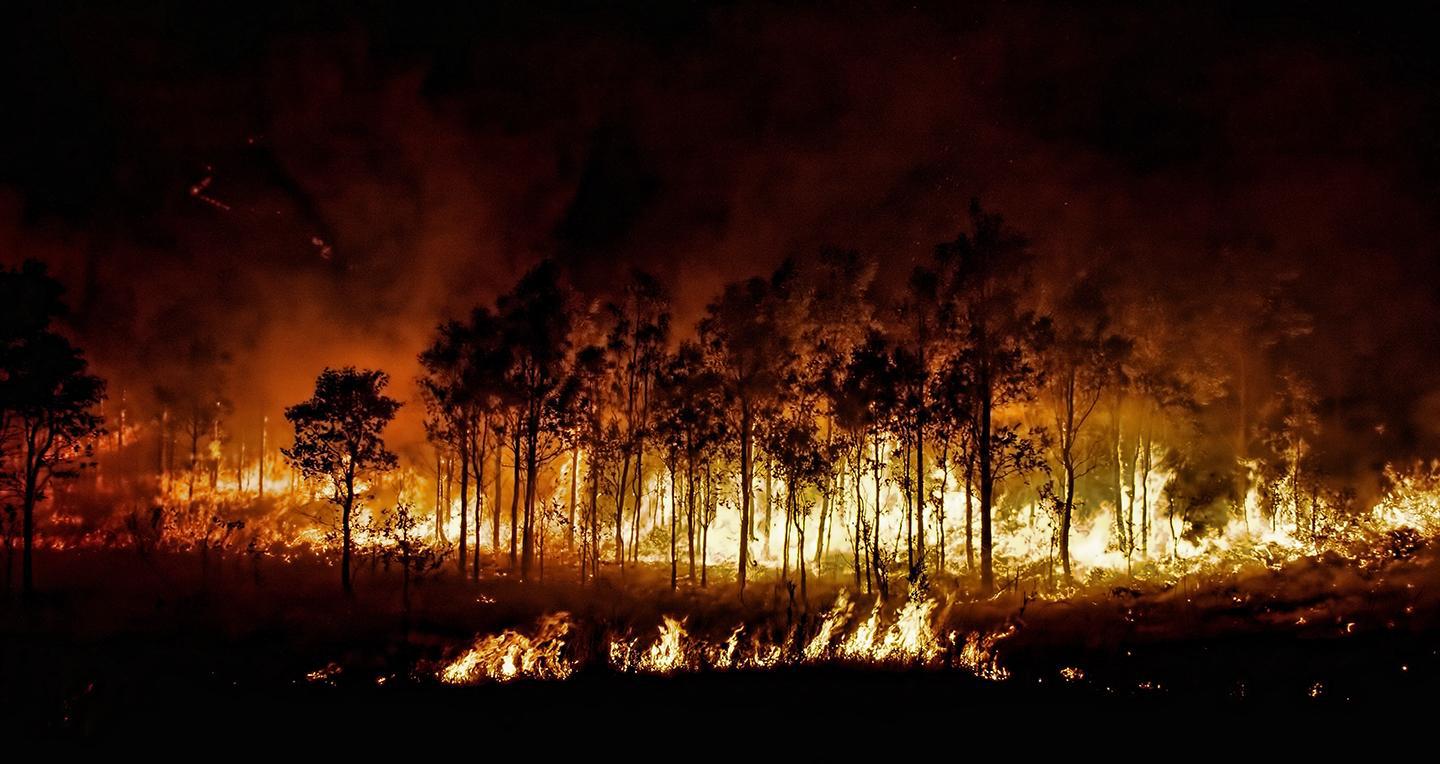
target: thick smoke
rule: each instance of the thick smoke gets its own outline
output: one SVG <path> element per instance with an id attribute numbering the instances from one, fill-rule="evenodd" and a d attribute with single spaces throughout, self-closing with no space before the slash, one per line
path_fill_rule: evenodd
<path id="1" fill-rule="evenodd" d="M 162 379 L 185 378 L 190 348 L 215 347 L 242 430 L 301 396 L 324 364 L 381 365 L 408 397 L 417 354 L 437 321 L 502 293 L 531 262 L 555 256 L 581 287 L 599 292 L 633 264 L 655 271 L 674 291 L 679 326 L 689 326 L 721 284 L 834 244 L 876 256 L 896 280 L 961 228 L 967 201 L 977 195 L 1034 238 L 1044 281 L 1054 287 L 1101 267 L 1125 283 L 1116 294 L 1159 298 L 1195 322 L 1172 352 L 1242 342 L 1223 334 L 1221 317 L 1253 306 L 1246 298 L 1281 283 L 1310 318 L 1310 331 L 1283 351 L 1319 388 L 1335 461 L 1357 468 L 1434 448 L 1438 408 L 1433 195 L 1437 127 L 1431 56 L 1404 21 L 1316 15 L 1301 23 L 1244 10 L 1197 10 L 1160 17 L 1138 10 L 1085 14 L 1031 8 L 780 11 L 754 6 L 549 11 L 505 6 L 402 15 L 402 9 L 261 11 L 246 23 L 164 5 L 149 11 L 40 11 L 12 27 L 10 79 L 0 97 L 17 117 L 0 130 L 0 257 L 44 259 L 69 284 L 76 331 L 115 392 L 146 408 Z M 414 406 L 399 436 L 419 439 Z"/>

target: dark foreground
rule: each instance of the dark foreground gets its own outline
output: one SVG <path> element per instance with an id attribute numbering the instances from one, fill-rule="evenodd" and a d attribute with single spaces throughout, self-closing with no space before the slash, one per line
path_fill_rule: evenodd
<path id="1" fill-rule="evenodd" d="M 117 552 L 53 564 L 49 592 L 31 608 L 10 603 L 0 615 L 0 729 L 23 738 L 150 741 L 194 736 L 248 743 L 342 734 L 352 745 L 379 738 L 426 740 L 448 729 L 479 737 L 616 729 L 649 734 L 707 734 L 722 742 L 731 732 L 778 723 L 843 732 L 851 726 L 940 729 L 961 720 L 1013 728 L 1090 718 L 1125 729 L 1151 714 L 1181 725 L 1196 722 L 1195 713 L 1249 715 L 1258 711 L 1340 711 L 1345 715 L 1429 709 L 1440 682 L 1440 575 L 1428 555 L 1367 568 L 1340 561 L 1308 561 L 1273 571 L 1178 589 L 1113 589 L 1061 602 L 1011 600 L 951 605 L 939 617 L 961 628 L 1015 626 L 1015 634 L 996 649 L 1008 680 L 983 680 L 962 669 L 816 665 L 761 671 L 705 671 L 666 677 L 624 674 L 590 664 L 566 681 L 453 687 L 435 681 L 433 668 L 481 634 L 530 624 L 538 614 L 563 609 L 584 620 L 638 635 L 651 633 L 661 613 L 687 615 L 696 634 L 734 623 L 794 618 L 777 596 L 758 593 L 742 605 L 716 592 L 669 593 L 666 586 L 522 586 L 492 575 L 477 584 L 441 578 L 419 588 L 412 617 L 402 618 L 391 580 L 374 570 L 354 604 L 336 603 L 327 568 L 297 564 L 255 572 L 238 563 L 209 570 L 201 588 L 186 558 L 135 563 Z M 111 575 L 88 578 L 98 567 Z"/>

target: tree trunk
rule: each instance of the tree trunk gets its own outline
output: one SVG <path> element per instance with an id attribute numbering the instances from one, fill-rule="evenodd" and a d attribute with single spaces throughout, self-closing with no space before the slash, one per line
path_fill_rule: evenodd
<path id="1" fill-rule="evenodd" d="M 915 541 L 915 554 L 916 562 L 912 574 L 923 573 L 925 565 L 925 537 L 924 512 L 926 504 L 924 447 L 924 433 L 925 419 L 923 413 L 918 418 L 916 426 L 916 458 L 915 463 L 916 473 L 915 478 L 916 490 L 914 503 L 916 532 Z"/>
<path id="2" fill-rule="evenodd" d="M 937 572 L 943 574 L 946 566 L 946 551 L 947 541 L 946 526 L 945 499 L 948 487 L 950 434 L 948 432 L 942 442 L 940 458 L 941 474 L 941 482 L 937 507 Z"/>
<path id="3" fill-rule="evenodd" d="M 625 563 L 625 554 L 623 534 L 624 518 L 624 503 L 629 484 L 630 456 L 628 450 L 622 459 L 620 479 L 616 484 L 615 499 L 615 556 L 616 564 L 623 575 Z"/>
<path id="4" fill-rule="evenodd" d="M 861 584 L 864 550 L 862 540 L 862 521 L 863 505 L 861 491 L 861 485 L 863 454 L 863 438 L 857 438 L 855 453 L 856 454 L 854 476 L 855 512 L 855 528 L 852 542 L 853 552 L 853 571 L 857 592 Z"/>
<path id="5" fill-rule="evenodd" d="M 764 546 L 763 553 L 767 559 L 773 559 L 771 552 L 771 531 L 773 519 L 773 492 L 774 488 L 773 475 L 773 456 L 767 452 L 765 468 L 766 475 L 765 482 Z"/>
<path id="6" fill-rule="evenodd" d="M 790 543 L 790 532 L 793 519 L 793 487 L 787 479 L 786 488 L 785 513 L 784 524 L 785 528 L 782 540 L 782 581 L 788 582 Z"/>
<path id="7" fill-rule="evenodd" d="M 519 508 L 521 481 L 521 463 L 522 459 L 520 422 L 517 415 L 512 442 L 513 465 L 512 476 L 512 499 L 510 511 L 510 532 L 509 569 L 513 572 L 517 569 L 518 555 Z"/>
<path id="8" fill-rule="evenodd" d="M 677 503 L 674 460 L 670 461 L 670 485 L 671 501 L 670 524 L 670 560 L 671 564 L 670 583 L 672 591 L 677 588 L 677 570 L 678 566 L 677 549 L 677 532 L 678 526 L 676 508 Z"/>
<path id="9" fill-rule="evenodd" d="M 532 404 L 527 421 L 525 449 L 525 477 L 526 481 L 521 576 L 523 580 L 528 580 L 533 561 L 535 545 L 535 506 L 538 463 L 539 411 L 538 404 Z"/>
<path id="10" fill-rule="evenodd" d="M 471 439 L 472 444 L 478 443 L 478 448 L 470 460 L 474 479 L 475 508 L 474 513 L 474 547 L 472 551 L 473 564 L 472 569 L 472 580 L 478 582 L 480 573 L 480 561 L 482 534 L 484 465 L 489 433 L 488 421 L 482 421 L 479 425 L 480 431 L 477 438 L 472 432 Z"/>
<path id="11" fill-rule="evenodd" d="M 579 445 L 577 440 L 572 446 L 572 458 L 570 470 L 571 474 L 570 489 L 570 499 L 568 507 L 568 522 L 566 536 L 567 551 L 573 554 L 574 550 L 574 532 L 576 520 L 576 514 L 575 509 L 578 497 L 577 490 L 578 485 Z"/>
<path id="12" fill-rule="evenodd" d="M 444 478 L 445 468 L 442 448 L 436 447 L 436 496 L 434 517 L 435 527 L 435 542 L 440 543 L 445 542 L 444 529 L 444 518 L 443 514 L 444 504 Z"/>
<path id="13" fill-rule="evenodd" d="M 345 492 L 342 503 L 342 561 L 341 570 L 342 590 L 347 597 L 353 595 L 351 572 L 352 552 L 352 533 L 351 522 L 355 495 L 354 486 L 354 473 L 353 468 L 346 472 L 345 487 Z"/>
<path id="14" fill-rule="evenodd" d="M 741 429 L 740 433 L 741 447 L 741 523 L 738 558 L 738 586 L 741 599 L 743 599 L 747 576 L 749 561 L 748 545 L 750 540 L 752 501 L 751 491 L 752 481 L 752 414 L 749 401 L 743 400 L 741 406 Z"/>
<path id="15" fill-rule="evenodd" d="M 992 400 L 988 383 L 982 381 L 980 411 L 978 456 L 980 480 L 981 546 L 981 578 L 980 587 L 982 596 L 989 597 L 994 593 L 992 524 L 993 484 L 993 465 L 991 422 Z"/>
<path id="16" fill-rule="evenodd" d="M 500 534 L 502 497 L 502 478 L 503 468 L 502 459 L 503 445 L 499 438 L 501 433 L 497 430 L 497 440 L 495 452 L 495 477 L 494 500 L 492 508 L 492 554 L 497 558 L 501 548 Z"/>
<path id="17" fill-rule="evenodd" d="M 874 438 L 874 456 L 873 473 L 875 496 L 873 512 L 874 521 L 870 530 L 871 566 L 875 582 L 884 596 L 884 590 L 880 544 L 881 480 L 881 467 L 880 456 L 881 452 L 880 433 L 877 426 Z M 867 580 L 867 590 L 869 585 Z"/>
<path id="18" fill-rule="evenodd" d="M 686 525 L 688 552 L 688 577 L 692 584 L 695 578 L 695 536 L 694 532 L 695 512 L 695 475 L 693 455 L 687 452 L 687 496 L 686 500 L 687 514 L 687 521 Z"/>
<path id="19" fill-rule="evenodd" d="M 32 600 L 35 592 L 33 568 L 34 522 L 34 512 L 37 499 L 37 485 L 38 475 L 33 467 L 27 466 L 22 506 L 23 517 L 22 522 L 22 597 L 27 601 Z"/>
<path id="20" fill-rule="evenodd" d="M 458 447 L 460 454 L 460 502 L 459 555 L 458 559 L 460 572 L 463 576 L 466 570 L 468 559 L 467 539 L 468 535 L 467 521 L 469 502 L 469 461 L 470 457 L 468 425 L 466 418 L 462 415 L 459 431 Z"/>
<path id="21" fill-rule="evenodd" d="M 973 494 L 975 471 L 973 448 L 967 448 L 965 456 L 965 515 L 966 529 L 965 533 L 966 571 L 973 573 L 975 566 L 974 533 L 974 523 L 973 519 L 974 499 Z"/>
<path id="22" fill-rule="evenodd" d="M 634 480 L 634 507 L 632 521 L 631 552 L 631 559 L 633 563 L 638 565 L 640 538 L 640 523 L 642 508 L 643 482 L 643 440 L 637 439 L 636 450 L 636 458 Z"/>
<path id="23" fill-rule="evenodd" d="M 1142 447 L 1140 483 L 1141 501 L 1141 530 L 1140 541 L 1142 558 L 1148 558 L 1148 543 L 1150 532 L 1150 516 L 1148 490 L 1148 477 L 1152 467 L 1150 432 L 1147 424 L 1144 440 Z"/>
<path id="24" fill-rule="evenodd" d="M 1068 455 L 1064 463 L 1065 479 L 1065 495 L 1062 506 L 1060 534 L 1059 541 L 1063 575 L 1066 584 L 1073 582 L 1069 540 L 1072 521 L 1074 489 L 1075 483 L 1074 466 L 1070 464 Z"/>

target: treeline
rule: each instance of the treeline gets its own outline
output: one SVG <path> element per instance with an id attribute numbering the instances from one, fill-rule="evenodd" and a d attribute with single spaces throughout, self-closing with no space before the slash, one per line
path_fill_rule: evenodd
<path id="1" fill-rule="evenodd" d="M 1077 523 L 1107 518 L 1106 547 L 1130 562 L 1150 560 L 1237 520 L 1281 527 L 1315 544 L 1359 507 L 1351 459 L 1339 459 L 1324 435 L 1327 405 L 1295 356 L 1311 329 L 1293 280 L 1257 278 L 1222 294 L 1196 294 L 1102 269 L 1074 272 L 1036 258 L 1026 238 L 976 204 L 964 231 L 900 278 L 880 278 L 878 263 L 853 251 L 832 249 L 721 288 L 695 327 L 672 327 L 670 298 L 659 279 L 634 271 L 620 289 L 598 296 L 577 291 L 554 262 L 542 262 L 499 298 L 439 327 L 418 360 L 432 465 L 409 464 L 433 475 L 434 540 L 454 545 L 459 570 L 478 579 L 485 557 L 528 580 L 551 558 L 569 563 L 583 583 L 610 563 L 621 575 L 667 544 L 671 581 L 707 582 L 719 527 L 742 592 L 757 561 L 779 543 L 781 576 L 801 589 L 823 564 L 866 591 L 887 593 L 896 574 L 912 580 L 965 573 L 987 594 L 996 588 L 997 535 L 1020 527 L 1048 529 L 1045 572 L 1069 580 L 1075 571 L 1071 542 Z M 111 484 L 160 496 L 130 520 L 136 541 L 173 523 L 170 504 L 193 505 L 201 554 L 239 522 L 222 516 L 217 490 L 228 462 L 237 497 L 268 506 L 267 482 L 303 478 L 337 507 L 344 587 L 349 588 L 353 520 L 374 493 L 374 480 L 400 463 L 381 436 L 402 405 L 384 393 L 389 377 L 375 369 L 327 369 L 311 398 L 285 410 L 294 435 L 281 467 L 266 427 L 230 461 L 228 357 L 217 342 L 177 337 L 173 359 L 154 373 L 154 417 L 133 417 L 122 390 L 105 448 L 136 463 Z M 24 586 L 30 586 L 34 511 L 55 478 L 72 476 L 98 443 L 104 387 L 55 325 L 64 312 L 58 284 L 34 263 L 1 272 L 0 451 L 7 573 L 19 539 Z M 409 546 L 416 523 L 412 496 L 396 520 Z"/>
<path id="2" fill-rule="evenodd" d="M 547 538 L 561 537 L 583 580 L 597 575 L 602 559 L 623 570 L 638 563 L 642 531 L 668 521 L 670 577 L 705 581 L 709 531 L 720 512 L 739 518 L 736 578 L 743 593 L 757 544 L 770 545 L 771 512 L 781 513 L 783 575 L 805 587 L 807 569 L 820 563 L 839 527 L 855 587 L 885 593 L 896 570 L 912 581 L 944 571 L 975 570 L 982 594 L 995 590 L 996 519 L 1006 497 L 1026 496 L 1053 519 L 1052 550 L 1064 578 L 1072 577 L 1070 537 L 1080 513 L 1114 512 L 1111 545 L 1128 560 L 1148 558 L 1153 538 L 1199 536 L 1233 518 L 1257 492 L 1267 517 L 1317 535 L 1347 503 L 1325 487 L 1314 450 L 1319 399 L 1300 374 L 1283 362 L 1285 344 L 1307 334 L 1305 315 L 1275 288 L 1258 294 L 1253 313 L 1193 313 L 1184 301 L 1146 294 L 1101 273 L 1038 276 L 1027 238 L 975 204 L 965 233 L 942 245 L 897 288 L 876 278 L 876 263 L 852 251 L 834 250 L 722 288 L 692 334 L 673 331 L 668 294 L 654 277 L 636 271 L 617 294 L 594 300 L 569 288 L 555 263 L 541 263 L 500 299 L 442 327 L 420 357 L 429 435 L 436 448 L 437 530 L 451 525 L 446 514 L 458 506 L 460 567 L 478 578 L 484 544 L 527 579 Z M 654 496 L 645 524 L 645 480 L 653 477 L 668 496 Z M 882 526 L 898 512 L 904 539 L 881 536 Z M 561 506 L 545 506 L 543 486 L 560 488 Z M 957 495 L 964 518 L 946 516 Z"/>

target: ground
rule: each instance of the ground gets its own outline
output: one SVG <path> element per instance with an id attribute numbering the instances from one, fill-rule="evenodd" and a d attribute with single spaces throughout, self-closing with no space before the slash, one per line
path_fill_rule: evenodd
<path id="1" fill-rule="evenodd" d="M 321 559 L 229 558 L 204 564 L 193 554 L 139 556 L 126 550 L 53 552 L 37 559 L 41 597 L 28 607 L 11 600 L 0 614 L 0 725 L 36 737 L 80 738 L 147 737 L 158 725 L 198 733 L 246 730 L 246 736 L 300 734 L 320 723 L 384 722 L 360 728 L 378 734 L 417 734 L 455 720 L 483 732 L 564 725 L 633 725 L 656 717 L 683 728 L 742 709 L 749 720 L 775 718 L 831 724 L 854 716 L 898 725 L 981 713 L 1016 721 L 1038 705 L 1097 715 L 1195 707 L 1242 713 L 1269 707 L 1367 708 L 1427 699 L 1440 671 L 1440 562 L 1424 549 L 1401 558 L 1361 563 L 1332 556 L 1170 585 L 1097 586 L 1064 599 L 1031 599 L 1014 592 L 986 601 L 971 601 L 939 582 L 933 588 L 937 633 L 1014 632 L 995 643 L 994 653 L 1007 678 L 986 680 L 956 665 L 953 649 L 929 665 L 828 663 L 765 670 L 703 671 L 665 676 L 624 674 L 586 660 L 567 681 L 517 681 L 456 688 L 436 681 L 436 671 L 482 634 L 529 629 L 545 613 L 568 610 L 591 642 L 619 633 L 647 641 L 664 615 L 683 616 L 690 635 L 718 642 L 739 623 L 779 643 L 791 629 L 812 634 L 839 582 L 813 584 L 809 614 L 772 583 L 756 583 L 742 604 L 728 583 L 670 593 L 667 571 L 631 572 L 624 587 L 609 570 L 600 586 L 579 587 L 570 570 L 550 568 L 547 582 L 523 584 L 488 568 L 477 585 L 446 569 L 416 587 L 412 616 L 402 613 L 396 571 L 361 564 L 354 601 L 339 596 L 337 571 Z"/>

